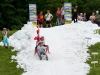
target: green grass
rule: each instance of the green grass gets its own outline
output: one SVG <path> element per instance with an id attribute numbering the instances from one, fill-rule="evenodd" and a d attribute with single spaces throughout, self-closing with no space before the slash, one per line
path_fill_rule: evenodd
<path id="1" fill-rule="evenodd" d="M 86 75 L 100 75 L 100 42 L 96 43 L 95 45 L 91 45 L 89 48 L 88 54 L 89 52 L 91 57 L 88 61 L 87 59 L 87 62 L 90 66 L 91 67 L 90 72 Z M 98 64 L 96 64 L 95 63 L 95 68 L 93 64 L 91 64 L 91 61 L 98 61 Z M 94 59 L 94 55 L 90 54 L 93 52 L 98 52 L 98 54 L 97 56 L 96 54 Z"/>
<path id="2" fill-rule="evenodd" d="M 0 75 L 21 75 L 23 73 L 23 69 L 20 68 L 16 68 L 16 67 L 18 63 L 16 62 L 10 62 L 12 61 L 11 57 L 13 56 L 11 55 L 15 55 L 18 53 L 15 51 L 13 52 L 10 50 L 14 48 L 10 47 L 10 49 L 6 48 L 0 46 Z M 14 31 L 10 31 L 10 32 L 9 36 L 13 34 L 15 32 L 16 32 L 16 30 Z M 1 35 L 0 33 L 0 39 L 2 35 L 2 31 L 0 31 Z M 0 40 L 1 42 L 1 38 Z"/>
<path id="3" fill-rule="evenodd" d="M 98 30 L 95 30 L 95 34 L 98 34 L 96 33 L 100 34 L 100 29 L 96 29 Z"/>

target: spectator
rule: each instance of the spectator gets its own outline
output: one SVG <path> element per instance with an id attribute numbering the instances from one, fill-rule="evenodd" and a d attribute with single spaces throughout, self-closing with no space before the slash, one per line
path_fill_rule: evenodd
<path id="1" fill-rule="evenodd" d="M 56 16 L 59 18 L 61 18 L 61 11 L 59 7 L 58 8 L 56 12 Z"/>
<path id="2" fill-rule="evenodd" d="M 83 15 L 83 21 L 87 21 L 87 17 L 85 12 Z"/>
<path id="3" fill-rule="evenodd" d="M 95 23 L 99 25 L 97 26 L 100 26 L 100 18 L 99 11 L 96 11 L 95 19 Z"/>
<path id="4" fill-rule="evenodd" d="M 77 22 L 77 18 L 78 10 L 78 6 L 76 5 L 73 11 L 73 15 L 74 23 Z"/>
<path id="5" fill-rule="evenodd" d="M 43 27 L 43 20 L 44 20 L 43 16 L 43 12 L 41 11 L 39 15 L 38 13 L 38 19 L 39 27 Z"/>
<path id="6" fill-rule="evenodd" d="M 10 31 L 5 28 L 3 28 L 2 36 L 3 38 L 4 47 L 7 45 L 9 49 L 9 44 L 8 40 L 7 35 L 9 32 Z"/>
<path id="7" fill-rule="evenodd" d="M 46 26 L 47 28 L 49 24 L 51 28 L 52 27 L 51 20 L 53 19 L 53 15 L 51 14 L 49 10 L 47 10 L 47 14 L 44 15 L 46 16 L 44 16 L 46 20 Z"/>
<path id="8" fill-rule="evenodd" d="M 95 13 L 93 12 L 91 16 L 89 18 L 92 23 L 94 23 L 95 19 Z"/>
<path id="9" fill-rule="evenodd" d="M 83 21 L 83 16 L 82 18 L 83 14 L 84 13 L 80 13 L 80 15 L 78 15 L 78 19 L 79 21 Z"/>

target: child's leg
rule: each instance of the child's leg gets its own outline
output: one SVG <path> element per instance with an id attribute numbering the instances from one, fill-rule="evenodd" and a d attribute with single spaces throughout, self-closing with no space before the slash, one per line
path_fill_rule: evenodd
<path id="1" fill-rule="evenodd" d="M 37 52 L 37 50 L 35 49 L 34 56 Z"/>
<path id="2" fill-rule="evenodd" d="M 37 52 L 38 56 L 41 56 L 40 52 L 38 50 Z"/>
<path id="3" fill-rule="evenodd" d="M 37 47 L 36 45 L 34 54 L 34 56 L 37 52 L 38 54 Z"/>
<path id="4" fill-rule="evenodd" d="M 44 50 L 43 55 L 46 55 L 46 51 L 45 52 Z"/>
<path id="5" fill-rule="evenodd" d="M 49 46 L 47 44 L 46 46 L 46 52 L 50 53 L 49 50 Z"/>
<path id="6" fill-rule="evenodd" d="M 6 37 L 6 42 L 9 49 L 9 43 L 7 38 Z"/>
<path id="7" fill-rule="evenodd" d="M 46 60 L 48 60 L 48 57 L 45 50 L 44 52 L 45 57 L 46 55 Z"/>
<path id="8" fill-rule="evenodd" d="M 6 45 L 6 40 L 7 39 L 3 38 L 4 48 Z"/>

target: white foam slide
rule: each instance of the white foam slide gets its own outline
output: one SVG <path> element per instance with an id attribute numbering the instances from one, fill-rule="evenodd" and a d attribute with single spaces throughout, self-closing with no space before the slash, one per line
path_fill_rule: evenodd
<path id="1" fill-rule="evenodd" d="M 98 42 L 100 42 L 100 35 L 98 34 L 94 34 L 94 31 L 99 28 L 98 27 L 96 24 L 92 24 L 90 21 L 86 22 L 82 22 L 80 21 L 77 23 L 72 23 L 68 25 L 59 26 L 48 28 L 41 28 L 40 31 L 40 36 L 44 36 L 45 38 L 45 43 L 49 45 L 51 54 L 48 54 L 49 59 L 48 61 L 44 60 L 40 61 L 38 56 L 36 55 L 34 55 L 34 50 L 36 43 L 36 42 L 34 39 L 35 36 L 37 36 L 36 29 L 37 31 L 37 28 L 33 26 L 31 22 L 29 22 L 23 26 L 21 30 L 18 31 L 11 36 L 9 38 L 10 45 L 14 47 L 14 51 L 15 50 L 19 51 L 17 55 L 18 56 L 12 56 L 12 60 L 13 59 L 15 58 L 19 64 L 15 67 L 18 68 L 20 67 L 24 69 L 24 71 L 22 75 L 87 75 L 90 69 L 90 66 L 84 62 L 91 56 L 87 53 L 87 48 L 86 50 L 87 45 L 87 41 L 85 38 L 85 37 L 89 37 L 92 38 L 88 41 L 88 45 L 92 45 Z M 0 45 L 2 44 L 1 42 Z"/>

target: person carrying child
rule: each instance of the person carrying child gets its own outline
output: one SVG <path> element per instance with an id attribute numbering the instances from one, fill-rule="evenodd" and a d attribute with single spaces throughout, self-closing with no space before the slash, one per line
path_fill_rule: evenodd
<path id="1" fill-rule="evenodd" d="M 45 40 L 43 35 L 38 42 L 37 40 L 36 43 L 35 51 L 34 56 L 37 52 L 38 53 L 37 47 L 38 47 L 40 42 L 41 42 L 43 47 L 46 48 L 46 53 L 47 51 L 50 55 L 49 48 L 49 46 L 47 45 L 45 45 Z"/>
<path id="2" fill-rule="evenodd" d="M 50 55 L 49 49 L 49 46 L 45 44 L 45 40 L 43 35 L 40 40 L 41 43 L 42 41 L 42 44 L 45 48 L 46 46 L 46 53 L 47 51 Z"/>
<path id="3" fill-rule="evenodd" d="M 48 60 L 48 56 L 46 54 L 46 50 L 44 46 L 43 47 L 42 42 L 39 42 L 37 49 L 38 56 L 40 57 L 40 60 L 42 60 L 42 56 L 40 55 L 46 55 L 46 60 Z"/>

